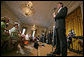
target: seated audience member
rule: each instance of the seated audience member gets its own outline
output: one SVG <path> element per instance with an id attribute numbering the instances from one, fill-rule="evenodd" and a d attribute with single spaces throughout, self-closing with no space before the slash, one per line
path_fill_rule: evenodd
<path id="1" fill-rule="evenodd" d="M 9 23 L 9 18 L 7 17 L 2 17 L 1 20 L 1 50 L 4 51 L 2 50 L 7 50 L 9 46 L 9 41 L 10 37 L 9 36 L 9 32 L 6 28 L 8 27 Z"/>
<path id="2" fill-rule="evenodd" d="M 13 48 L 14 46 L 14 49 L 17 49 L 18 43 L 20 42 L 20 38 L 18 32 L 19 34 L 18 28 L 18 24 L 19 23 L 15 22 L 14 27 L 9 30 L 9 31 L 11 38 L 11 44 Z"/>
<path id="3" fill-rule="evenodd" d="M 33 40 L 33 38 L 31 34 L 30 33 L 29 38 L 30 42 L 34 41 Z"/>

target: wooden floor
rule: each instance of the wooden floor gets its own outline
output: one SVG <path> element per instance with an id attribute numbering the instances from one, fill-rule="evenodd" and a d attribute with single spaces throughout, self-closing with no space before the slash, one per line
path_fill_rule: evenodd
<path id="1" fill-rule="evenodd" d="M 37 56 L 37 48 L 36 50 L 33 46 L 33 43 L 31 44 L 27 46 L 26 45 L 24 49 L 23 49 L 25 53 L 24 55 L 20 54 L 21 53 L 16 53 L 16 51 L 14 51 L 4 54 L 1 55 L 4 56 Z M 44 46 L 40 46 L 38 49 L 38 56 L 47 56 L 47 53 L 48 55 L 51 51 L 52 52 L 52 46 L 44 43 L 39 43 L 40 45 L 44 44 L 46 46 L 42 47 Z M 67 56 L 83 56 L 83 54 L 78 54 L 70 51 L 68 52 L 67 50 Z M 55 46 L 53 49 L 54 50 L 55 50 Z M 59 56 L 61 55 L 57 55 L 55 56 Z"/>

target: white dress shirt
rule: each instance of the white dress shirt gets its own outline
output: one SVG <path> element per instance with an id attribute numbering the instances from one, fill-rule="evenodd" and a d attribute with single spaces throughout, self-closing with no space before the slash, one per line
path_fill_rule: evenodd
<path id="1" fill-rule="evenodd" d="M 62 8 L 63 7 L 59 8 L 58 13 L 59 13 Z"/>

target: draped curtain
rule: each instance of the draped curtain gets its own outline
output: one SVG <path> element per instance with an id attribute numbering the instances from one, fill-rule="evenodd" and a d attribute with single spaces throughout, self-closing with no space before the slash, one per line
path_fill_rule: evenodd
<path id="1" fill-rule="evenodd" d="M 68 35 L 68 32 L 72 29 L 74 29 L 76 36 L 83 36 L 83 21 L 82 17 L 81 8 L 79 7 L 76 9 L 66 17 L 66 35 Z"/>

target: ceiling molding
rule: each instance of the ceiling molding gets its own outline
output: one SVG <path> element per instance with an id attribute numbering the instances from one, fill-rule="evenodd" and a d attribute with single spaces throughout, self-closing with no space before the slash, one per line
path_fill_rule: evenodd
<path id="1" fill-rule="evenodd" d="M 55 6 L 56 8 L 56 6 L 59 1 L 33 1 L 32 4 L 33 2 L 33 7 L 35 11 L 35 12 L 32 16 L 28 17 L 29 16 L 24 16 L 24 15 L 21 9 L 21 5 L 27 2 L 28 1 L 5 1 L 5 2 L 8 6 L 12 12 L 18 19 L 21 23 L 24 23 L 30 25 L 36 24 L 38 26 L 42 26 L 47 28 L 53 25 L 54 23 L 54 21 L 52 15 L 53 11 L 52 10 Z M 68 14 L 70 14 L 73 10 L 79 6 L 80 3 L 81 5 L 80 1 L 61 1 L 65 4 L 63 5 L 68 7 Z"/>

